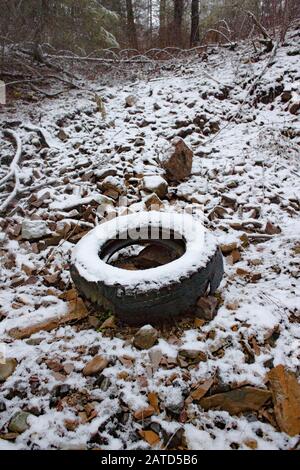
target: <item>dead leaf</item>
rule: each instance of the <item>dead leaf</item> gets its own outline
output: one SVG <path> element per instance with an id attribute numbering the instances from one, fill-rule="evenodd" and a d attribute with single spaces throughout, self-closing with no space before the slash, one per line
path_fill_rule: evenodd
<path id="1" fill-rule="evenodd" d="M 203 319 L 197 318 L 197 316 L 194 320 L 194 325 L 196 328 L 200 328 L 205 324 L 205 320 Z"/>
<path id="2" fill-rule="evenodd" d="M 156 413 L 159 414 L 160 412 L 159 404 L 159 400 L 157 394 L 154 392 L 149 392 L 148 397 L 149 402 L 151 406 L 155 409 Z"/>
<path id="3" fill-rule="evenodd" d="M 154 432 L 150 430 L 145 430 L 147 431 L 141 430 L 140 429 L 139 433 L 142 438 L 150 445 L 153 446 L 159 443 L 160 441 L 160 439 L 158 435 Z"/>
<path id="4" fill-rule="evenodd" d="M 249 439 L 245 441 L 244 440 L 244 444 L 249 448 L 253 450 L 257 449 L 258 445 L 257 441 L 253 439 Z"/>
<path id="5" fill-rule="evenodd" d="M 155 415 L 155 410 L 153 406 L 149 406 L 146 408 L 142 408 L 138 410 L 134 413 L 134 418 L 138 421 L 140 421 L 152 416 L 154 413 Z"/>

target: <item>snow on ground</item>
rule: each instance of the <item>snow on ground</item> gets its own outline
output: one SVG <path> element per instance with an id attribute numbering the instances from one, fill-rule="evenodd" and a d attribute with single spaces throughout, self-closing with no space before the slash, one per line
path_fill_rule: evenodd
<path id="1" fill-rule="evenodd" d="M 299 32 L 292 32 L 289 39 L 290 46 L 280 48 L 256 89 L 247 99 L 240 113 L 235 115 L 253 80 L 265 66 L 269 57 L 266 53 L 256 61 L 251 60 L 251 46 L 243 44 L 236 51 L 218 50 L 208 56 L 208 61 L 193 60 L 172 71 L 163 71 L 158 79 L 107 85 L 88 83 L 87 87 L 101 94 L 106 110 L 106 118 L 97 112 L 92 93 L 84 90 L 70 92 L 59 99 L 45 100 L 38 104 L 15 102 L 0 112 L 3 125 L 12 127 L 22 139 L 21 186 L 34 188 L 20 194 L 17 205 L 9 207 L 1 221 L 1 287 L 0 334 L 8 356 L 19 361 L 16 370 L 0 387 L 0 434 L 13 441 L 18 449 L 71 449 L 75 448 L 132 449 L 150 447 L 137 432 L 150 426 L 172 437 L 178 428 L 183 428 L 188 449 L 247 449 L 254 440 L 258 449 L 290 449 L 298 441 L 274 427 L 270 415 L 251 412 L 238 416 L 215 410 L 204 411 L 195 403 L 185 402 L 193 385 L 216 375 L 221 386 L 233 388 L 246 384 L 266 388 L 266 374 L 272 366 L 283 364 L 300 376 L 299 281 L 299 214 L 300 164 L 299 159 L 300 115 L 290 113 L 281 93 L 286 90 L 299 100 L 299 55 L 288 54 L 299 46 Z M 127 196 L 131 210 L 144 209 L 142 182 L 143 175 L 163 175 L 159 162 L 171 138 L 180 134 L 195 153 L 191 179 L 169 190 L 169 198 L 164 198 L 162 210 L 203 209 L 205 225 L 214 232 L 220 244 L 236 243 L 242 256 L 235 264 L 229 257 L 225 262 L 225 275 L 219 291 L 221 305 L 214 320 L 198 327 L 190 319 L 159 330 L 159 344 L 149 351 L 139 351 L 131 343 L 135 329 L 119 326 L 114 330 L 99 330 L 102 321 L 85 322 L 61 327 L 50 332 L 40 332 L 25 340 L 12 340 L 7 332 L 12 328 L 30 324 L 31 320 L 52 318 L 63 314 L 65 306 L 58 296 L 72 287 L 68 270 L 71 253 L 76 242 L 72 236 L 91 229 L 103 215 L 96 214 L 97 204 L 102 201 L 106 210 L 123 213 L 115 202 L 120 195 Z M 72 228 L 71 235 L 52 246 L 43 245 L 42 241 L 25 241 L 20 234 L 23 218 L 46 221 L 49 231 L 58 231 L 58 225 Z M 82 374 L 83 367 L 96 353 L 105 356 L 111 361 L 103 373 L 105 384 Z M 178 348 L 187 346 L 206 353 L 208 360 L 188 369 L 176 364 Z M 29 429 L 17 436 L 7 436 L 9 419 L 20 409 L 30 412 Z M 133 419 L 134 412 L 149 405 L 148 392 L 156 392 L 161 404 L 161 413 L 143 422 Z M 1 179 L 14 151 L 13 144 L 4 137 L 0 142 Z M 46 129 L 49 147 L 44 145 L 32 125 Z M 132 93 L 137 99 L 136 107 L 125 107 L 125 98 Z M 158 349 L 163 360 L 158 367 L 153 366 L 153 353 Z M 105 199 L 98 198 L 109 186 L 114 188 Z M 14 445 L 0 439 L 0 449 Z M 273 228 L 265 233 L 268 221 Z M 66 386 L 63 393 L 57 386 Z"/>

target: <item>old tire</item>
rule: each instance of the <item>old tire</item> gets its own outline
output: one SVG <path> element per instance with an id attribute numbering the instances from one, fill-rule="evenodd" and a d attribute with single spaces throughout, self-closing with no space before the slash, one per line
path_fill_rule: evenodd
<path id="1" fill-rule="evenodd" d="M 212 295 L 219 286 L 224 272 L 222 255 L 211 233 L 205 230 L 202 224 L 191 216 L 186 214 L 164 213 L 152 211 L 120 217 L 100 225 L 87 234 L 78 244 L 74 250 L 71 268 L 71 276 L 76 286 L 82 295 L 105 309 L 110 311 L 128 324 L 135 325 L 147 323 L 153 323 L 181 315 L 196 303 L 197 299 L 209 290 Z M 184 246 L 184 254 L 174 261 L 160 267 L 138 271 L 129 271 L 112 266 L 107 261 L 115 251 L 130 244 L 137 243 L 135 235 L 138 231 L 140 238 L 137 239 L 142 243 L 167 244 L 173 248 Z"/>

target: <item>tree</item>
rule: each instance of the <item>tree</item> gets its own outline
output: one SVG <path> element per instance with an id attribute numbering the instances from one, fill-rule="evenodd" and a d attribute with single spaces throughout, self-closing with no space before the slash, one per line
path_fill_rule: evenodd
<path id="1" fill-rule="evenodd" d="M 191 9 L 191 33 L 190 46 L 192 47 L 196 45 L 200 41 L 199 22 L 199 0 L 192 0 Z"/>
<path id="2" fill-rule="evenodd" d="M 10 0 L 6 1 L 0 0 L 0 9 L 6 13 L 0 17 L 0 30 L 5 32 L 6 39 L 18 43 L 34 43 L 33 53 L 39 59 L 39 45 L 46 42 L 57 48 L 77 50 L 84 52 L 104 47 L 119 46 L 112 32 L 118 22 L 118 15 L 104 6 L 100 0 L 83 0 L 79 2 L 75 0 Z"/>
<path id="3" fill-rule="evenodd" d="M 167 5 L 166 4 L 166 0 L 160 0 L 159 11 L 159 44 L 161 48 L 165 47 L 166 45 L 166 23 L 167 19 L 166 17 L 167 13 L 166 9 Z"/>
<path id="4" fill-rule="evenodd" d="M 183 17 L 184 1 L 182 0 L 174 0 L 174 45 L 179 46 L 177 47 L 182 47 L 182 23 Z"/>
<path id="5" fill-rule="evenodd" d="M 134 13 L 132 0 L 126 0 L 127 18 L 127 28 L 130 46 L 136 49 L 138 49 L 138 44 L 136 28 L 134 16 Z"/>

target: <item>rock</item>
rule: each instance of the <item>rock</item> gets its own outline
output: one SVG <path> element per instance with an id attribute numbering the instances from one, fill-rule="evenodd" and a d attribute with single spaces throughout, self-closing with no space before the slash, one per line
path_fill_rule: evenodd
<path id="1" fill-rule="evenodd" d="M 184 428 L 180 428 L 174 433 L 167 433 L 163 430 L 164 441 L 164 445 L 166 450 L 176 449 L 184 447 L 186 447 L 186 441 Z"/>
<path id="2" fill-rule="evenodd" d="M 98 178 L 96 179 L 102 180 L 110 176 L 113 177 L 117 175 L 117 170 L 114 168 L 105 168 L 107 169 L 95 170 L 94 172 L 94 176 Z"/>
<path id="3" fill-rule="evenodd" d="M 153 176 L 145 176 L 143 180 L 143 189 L 149 192 L 154 193 L 160 198 L 164 198 L 167 192 L 168 188 L 168 184 L 161 176 L 155 175 Z"/>
<path id="4" fill-rule="evenodd" d="M 136 105 L 137 101 L 137 97 L 133 95 L 128 95 L 125 99 L 125 107 L 134 107 Z"/>
<path id="5" fill-rule="evenodd" d="M 297 102 L 293 102 L 289 107 L 289 112 L 294 115 L 297 115 L 300 109 L 300 101 L 295 101 Z"/>
<path id="6" fill-rule="evenodd" d="M 28 418 L 32 415 L 29 413 L 23 411 L 19 411 L 12 417 L 10 421 L 8 426 L 8 430 L 13 433 L 17 433 L 20 434 L 26 431 L 30 427 L 27 422 Z"/>
<path id="7" fill-rule="evenodd" d="M 103 380 L 102 380 L 99 388 L 103 391 L 106 392 L 109 388 L 111 384 L 111 382 L 109 378 L 108 377 L 104 377 Z"/>
<path id="8" fill-rule="evenodd" d="M 47 224 L 45 221 L 41 220 L 29 220 L 25 219 L 22 224 L 22 231 L 21 235 L 23 239 L 28 240 L 34 240 L 42 238 L 51 233 L 48 229 Z"/>
<path id="9" fill-rule="evenodd" d="M 239 251 L 240 250 L 233 250 L 230 255 L 226 258 L 229 264 L 232 265 L 236 263 L 241 260 L 241 255 Z"/>
<path id="10" fill-rule="evenodd" d="M 115 316 L 112 316 L 108 318 L 101 324 L 100 329 L 112 329 L 116 328 L 116 324 L 115 323 L 116 319 Z"/>
<path id="11" fill-rule="evenodd" d="M 134 143 L 134 146 L 137 147 L 141 147 L 145 146 L 145 139 L 144 139 L 140 137 L 136 139 Z"/>
<path id="12" fill-rule="evenodd" d="M 247 411 L 258 411 L 272 396 L 270 391 L 248 386 L 245 387 L 214 395 L 200 400 L 200 406 L 206 411 L 212 408 L 216 408 L 220 410 L 226 411 L 232 415 L 235 415 Z"/>
<path id="13" fill-rule="evenodd" d="M 208 297 L 201 297 L 197 302 L 197 315 L 202 318 L 206 320 L 211 321 L 217 314 L 218 301 L 215 297 L 211 296 L 206 296 Z"/>
<path id="14" fill-rule="evenodd" d="M 269 221 L 268 221 L 265 228 L 265 232 L 266 234 L 271 235 L 279 234 L 281 233 L 281 229 L 280 227 L 275 225 Z"/>
<path id="15" fill-rule="evenodd" d="M 214 379 L 212 378 L 210 379 L 209 379 L 197 387 L 196 389 L 192 391 L 190 395 L 192 399 L 192 400 L 197 401 L 204 397 L 214 383 Z"/>
<path id="16" fill-rule="evenodd" d="M 134 416 L 135 420 L 140 421 L 152 416 L 154 413 L 155 415 L 155 409 L 151 406 L 146 407 L 148 408 L 144 408 L 137 410 L 134 414 Z"/>
<path id="17" fill-rule="evenodd" d="M 146 325 L 140 329 L 136 334 L 133 340 L 133 343 L 135 347 L 142 350 L 145 349 L 150 349 L 156 343 L 158 336 L 158 331 L 150 325 Z"/>
<path id="18" fill-rule="evenodd" d="M 167 176 L 171 181 L 179 181 L 184 179 L 190 176 L 192 168 L 193 158 L 193 151 L 187 146 L 182 138 L 177 137 L 173 139 L 171 148 L 169 150 L 163 157 L 161 161 L 162 167 L 166 170 Z"/>
<path id="19" fill-rule="evenodd" d="M 219 245 L 223 255 L 225 255 L 225 256 L 229 254 L 233 251 L 237 249 L 237 243 L 235 242 L 232 243 Z"/>
<path id="20" fill-rule="evenodd" d="M 11 376 L 14 372 L 17 366 L 17 361 L 14 359 L 12 358 L 8 359 L 10 358 L 6 359 L 4 364 L 0 363 L 0 383 L 3 382 L 5 382 L 7 378 Z"/>
<path id="21" fill-rule="evenodd" d="M 173 403 L 166 405 L 166 410 L 173 415 L 180 415 L 185 405 L 184 400 L 182 400 L 176 403 Z"/>
<path id="22" fill-rule="evenodd" d="M 155 372 L 157 371 L 161 360 L 163 356 L 162 351 L 158 348 L 154 348 L 149 351 L 149 357 L 151 365 L 153 372 Z"/>
<path id="23" fill-rule="evenodd" d="M 171 262 L 176 259 L 176 253 L 170 249 L 164 247 L 153 245 L 149 245 L 140 252 L 134 261 L 135 266 L 139 269 L 148 269 L 153 267 L 157 267 Z"/>
<path id="24" fill-rule="evenodd" d="M 298 382 L 296 375 L 289 371 L 282 365 L 278 365 L 269 372 L 267 376 L 270 382 L 270 386 L 273 397 L 276 420 L 282 432 L 286 433 L 290 436 L 295 436 L 300 434 L 300 385 Z"/>
<path id="25" fill-rule="evenodd" d="M 286 103 L 292 99 L 292 92 L 289 90 L 284 90 L 282 94 L 281 95 L 281 101 L 284 103 Z"/>
<path id="26" fill-rule="evenodd" d="M 150 210 L 155 210 L 159 211 L 159 210 L 163 205 L 163 203 L 158 196 L 154 193 L 150 195 L 143 199 L 143 203 L 144 202 L 147 209 Z"/>
<path id="27" fill-rule="evenodd" d="M 63 385 L 57 385 L 52 392 L 52 394 L 53 396 L 59 398 L 63 398 L 70 394 L 71 389 L 70 385 L 66 384 L 61 384 Z"/>
<path id="28" fill-rule="evenodd" d="M 106 368 L 109 363 L 108 359 L 98 355 L 99 356 L 95 356 L 92 360 L 87 363 L 83 370 L 83 375 L 86 376 L 90 376 L 95 375 L 102 371 Z"/>
<path id="29" fill-rule="evenodd" d="M 82 299 L 78 297 L 68 303 L 68 312 L 64 315 L 60 317 L 54 317 L 49 319 L 42 322 L 34 323 L 30 326 L 10 329 L 8 333 L 12 338 L 17 339 L 21 339 L 28 338 L 32 335 L 41 331 L 50 331 L 60 326 L 68 323 L 74 321 L 79 321 L 87 317 L 89 313 Z"/>
<path id="30" fill-rule="evenodd" d="M 110 176 L 108 176 L 102 181 L 101 186 L 102 190 L 105 191 L 105 194 L 108 194 L 109 191 L 113 192 L 117 193 L 117 195 L 122 194 L 123 194 L 124 190 L 124 181 L 122 178 Z"/>
<path id="31" fill-rule="evenodd" d="M 177 357 L 177 361 L 181 368 L 182 367 L 187 367 L 190 365 L 198 364 L 200 362 L 204 362 L 208 359 L 207 358 L 205 353 L 199 350 L 187 349 L 183 348 L 179 350 Z"/>
<path id="32" fill-rule="evenodd" d="M 64 142 L 65 142 L 69 139 L 69 135 L 62 129 L 58 132 L 58 135 L 57 135 L 60 140 Z"/>
<path id="33" fill-rule="evenodd" d="M 5 402 L 1 401 L 0 402 L 0 413 L 6 411 L 6 406 Z"/>

